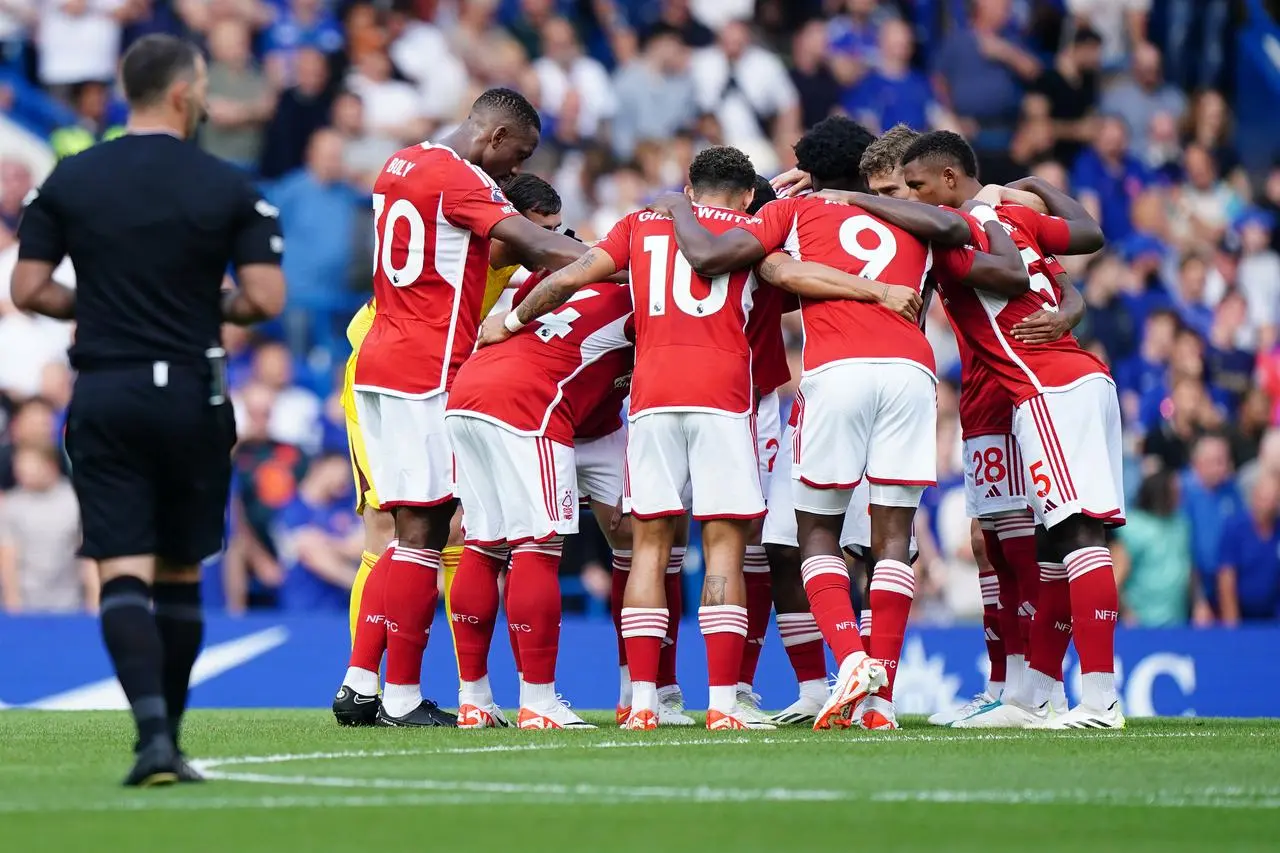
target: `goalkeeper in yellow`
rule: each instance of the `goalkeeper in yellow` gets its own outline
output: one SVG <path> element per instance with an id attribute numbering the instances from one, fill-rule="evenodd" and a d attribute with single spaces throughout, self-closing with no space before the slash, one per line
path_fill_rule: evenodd
<path id="1" fill-rule="evenodd" d="M 381 620 L 384 578 L 370 574 L 382 553 L 393 544 L 394 522 L 391 513 L 381 509 L 368 472 L 368 465 L 356 415 L 353 388 L 356 360 L 362 343 L 373 324 L 376 306 L 372 299 L 356 312 L 346 330 L 353 351 L 347 362 L 341 398 L 346 418 L 349 450 L 357 494 L 356 512 L 362 517 L 365 534 L 361 564 L 351 591 L 349 612 L 352 647 L 350 666 L 379 672 L 386 641 L 386 629 Z M 502 184 L 506 196 L 522 215 L 550 231 L 561 228 L 561 198 L 550 184 L 531 174 L 518 174 Z M 485 294 L 477 325 L 490 313 L 506 289 L 518 287 L 528 275 L 505 245 L 495 239 L 491 244 L 490 265 Z M 363 699 L 344 687 L 333 702 L 333 712 L 339 724 L 351 726 L 374 725 L 378 703 Z M 459 511 L 454 519 L 448 546 L 442 552 L 443 576 L 446 611 L 451 615 L 449 592 L 462 552 Z"/>

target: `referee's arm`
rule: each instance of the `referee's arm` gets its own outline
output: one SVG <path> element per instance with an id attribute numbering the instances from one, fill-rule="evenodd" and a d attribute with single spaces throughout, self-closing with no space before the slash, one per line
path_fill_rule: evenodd
<path id="1" fill-rule="evenodd" d="M 61 320 L 74 320 L 75 291 L 53 280 L 53 271 L 66 255 L 66 238 L 65 223 L 58 200 L 59 175 L 56 168 L 41 188 L 33 190 L 24 201 L 24 207 L 18 229 L 19 255 L 11 279 L 11 301 L 21 310 L 40 314 Z"/>
<path id="2" fill-rule="evenodd" d="M 286 286 L 280 265 L 284 247 L 284 242 L 279 225 L 279 211 L 262 198 L 246 180 L 239 194 L 235 223 L 234 243 L 231 262 L 236 269 L 239 286 L 224 292 L 222 303 L 223 321 L 238 325 L 248 325 L 272 319 L 281 313 L 285 304 Z"/>

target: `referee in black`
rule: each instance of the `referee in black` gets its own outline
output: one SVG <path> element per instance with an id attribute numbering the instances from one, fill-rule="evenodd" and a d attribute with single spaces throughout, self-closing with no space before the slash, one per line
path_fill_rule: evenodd
<path id="1" fill-rule="evenodd" d="M 12 277 L 12 300 L 19 308 L 77 324 L 70 360 L 78 375 L 69 409 L 66 440 L 83 526 L 82 556 L 98 562 L 101 579 L 101 630 L 137 725 L 135 764 L 124 784 L 142 787 L 201 779 L 178 750 L 179 725 L 187 702 L 189 676 L 203 639 L 199 578 L 201 560 L 221 550 L 235 427 L 227 392 L 220 333 L 221 323 L 251 324 L 280 314 L 285 294 L 280 265 L 283 244 L 275 209 L 263 201 L 246 175 L 198 148 L 191 140 L 205 114 L 207 71 L 203 57 L 190 42 L 159 35 L 139 39 L 122 59 L 121 78 L 130 109 L 129 133 L 64 160 L 29 198 L 19 226 L 19 258 Z M 66 255 L 72 259 L 79 283 L 74 291 L 52 281 L 52 270 Z M 222 282 L 229 265 L 237 270 L 238 289 L 223 293 Z"/>

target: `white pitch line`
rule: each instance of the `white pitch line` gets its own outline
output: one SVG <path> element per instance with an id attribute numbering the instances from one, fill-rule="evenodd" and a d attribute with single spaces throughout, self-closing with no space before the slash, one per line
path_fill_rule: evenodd
<path id="1" fill-rule="evenodd" d="M 0 802 L 0 814 L 96 813 L 100 812 L 115 813 L 123 811 L 192 811 L 242 809 L 263 810 L 293 808 L 365 808 L 418 805 L 469 805 L 500 801 L 500 797 L 475 794 L 427 793 L 411 793 L 368 795 L 332 795 L 172 798 L 165 792 L 147 792 L 136 797 L 84 802 L 63 802 L 47 804 Z"/>
<path id="2" fill-rule="evenodd" d="M 274 764 L 299 761 L 417 756 L 534 752 L 552 750 L 632 749 L 682 748 L 700 746 L 736 746 L 788 744 L 795 745 L 873 747 L 901 743 L 934 742 L 950 743 L 1049 740 L 1071 739 L 1083 743 L 1096 739 L 1201 738 L 1219 736 L 1215 732 L 1095 732 L 1091 739 L 1074 732 L 1051 732 L 1027 731 L 1015 733 L 987 733 L 956 735 L 900 732 L 875 736 L 843 736 L 835 734 L 828 738 L 769 736 L 735 736 L 666 740 L 622 740 L 587 742 L 560 741 L 539 743 L 391 750 L 358 750 L 196 759 L 190 762 L 202 771 L 231 766 Z"/>
<path id="3" fill-rule="evenodd" d="M 1187 792 L 1173 791 L 1139 792 L 1119 790 L 1115 791 L 1081 789 L 1069 790 L 1041 790 L 1035 789 L 995 790 L 912 790 L 875 792 L 868 797 L 872 802 L 885 803 L 923 802 L 945 804 L 1055 805 L 1130 806 L 1165 808 L 1192 807 L 1271 810 L 1280 809 L 1280 799 L 1274 796 L 1213 794 L 1202 791 Z"/>

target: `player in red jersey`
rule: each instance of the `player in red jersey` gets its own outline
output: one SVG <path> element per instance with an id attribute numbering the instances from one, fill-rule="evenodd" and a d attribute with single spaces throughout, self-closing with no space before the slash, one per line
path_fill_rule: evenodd
<path id="1" fill-rule="evenodd" d="M 558 569 L 564 537 L 578 530 L 579 491 L 574 436 L 614 395 L 616 381 L 631 371 L 631 297 L 627 285 L 600 281 L 582 289 L 562 308 L 543 315 L 502 345 L 483 349 L 463 365 L 453 385 L 445 420 L 457 465 L 457 489 L 463 508 L 466 549 L 451 596 L 462 685 L 457 719 L 460 727 L 493 727 L 496 710 L 487 675 L 487 658 L 498 609 L 498 575 L 512 551 L 506 613 L 515 633 L 521 676 L 519 729 L 593 728 L 558 700 L 554 680 L 561 614 Z"/>
<path id="2" fill-rule="evenodd" d="M 443 422 L 446 395 L 456 370 L 473 349 L 488 269 L 490 237 L 498 238 L 523 255 L 529 267 L 556 267 L 578 256 L 583 248 L 575 240 L 544 230 L 518 214 L 494 182 L 513 172 L 537 147 L 541 127 L 536 111 L 519 93 L 496 88 L 481 95 L 462 124 L 438 144 L 426 143 L 401 150 L 387 162 L 373 189 L 376 243 L 373 288 L 378 310 L 358 357 L 355 376 L 355 400 L 373 483 L 384 508 L 394 513 L 398 545 L 384 554 L 386 576 L 384 618 L 387 629 L 386 688 L 377 719 L 384 726 L 452 726 L 455 718 L 420 696 L 421 661 L 437 599 L 437 575 L 454 508 L 451 453 Z M 376 702 L 377 672 L 350 666 L 342 687 L 359 701 Z"/>
<path id="3" fill-rule="evenodd" d="M 1124 524 L 1124 498 L 1121 471 L 1121 424 L 1115 386 L 1105 366 L 1066 332 L 1045 343 L 1028 343 L 1013 333 L 1014 325 L 1039 312 L 1059 313 L 1051 268 L 1043 245 L 1076 250 L 1088 233 L 1071 232 L 1061 218 L 1037 216 L 1027 208 L 1010 206 L 1002 223 L 1016 243 L 1031 274 L 1029 292 L 1012 299 L 955 287 L 944 293 L 955 328 L 1015 401 L 1014 430 L 1025 463 L 1029 496 L 1068 575 L 1072 627 L 1083 672 L 1081 704 L 1064 715 L 1048 720 L 1049 697 L 1054 685 L 1054 665 L 1037 653 L 1033 636 L 1032 659 L 1025 678 L 997 704 L 956 724 L 966 727 L 994 725 L 1044 725 L 1057 728 L 1117 728 L 1125 725 L 1114 685 L 1114 634 L 1118 607 L 1112 565 L 1105 541 L 1105 527 Z M 918 139 L 902 158 L 907 185 L 924 202 L 955 205 L 980 192 L 972 150 L 959 135 L 939 131 Z"/>
<path id="4" fill-rule="evenodd" d="M 671 222 L 650 210 L 626 216 L 603 241 L 578 262 L 543 281 L 502 324 L 487 323 L 482 340 L 494 340 L 564 302 L 582 285 L 629 267 L 636 312 L 636 366 L 632 380 L 626 509 L 632 514 L 634 533 L 633 559 L 627 585 L 623 629 L 633 684 L 632 711 L 627 728 L 656 728 L 656 678 L 658 651 L 668 623 L 663 581 L 675 523 L 686 511 L 683 492 L 691 484 L 693 514 L 703 522 L 706 577 L 699 622 L 707 642 L 711 693 L 707 725 L 712 729 L 759 727 L 734 715 L 735 695 L 746 628 L 742 563 L 749 521 L 764 515 L 750 422 L 753 407 L 749 348 L 744 331 L 756 285 L 750 269 L 709 279 L 695 275 L 676 247 Z M 742 213 L 751 200 L 756 176 L 746 156 L 732 148 L 711 148 L 699 154 L 690 167 L 690 189 L 700 217 L 718 231 L 753 221 Z M 832 270 L 821 270 L 820 280 L 799 282 L 780 271 L 779 282 L 813 296 L 874 299 L 868 283 Z M 777 264 L 818 273 L 813 264 Z"/>
<path id="5" fill-rule="evenodd" d="M 919 326 L 877 306 L 805 300 L 801 304 L 806 336 L 793 473 L 793 490 L 806 587 L 814 616 L 841 666 L 837 686 L 813 725 L 823 729 L 888 680 L 882 666 L 864 654 L 849 596 L 849 579 L 838 541 L 852 490 L 866 475 L 871 485 L 873 574 L 872 597 L 881 589 L 903 599 L 889 623 L 872 635 L 872 655 L 897 662 L 915 580 L 908 562 L 912 522 L 923 488 L 934 481 L 935 402 L 932 352 Z M 906 231 L 886 224 L 858 209 L 813 198 L 779 200 L 761 211 L 761 225 L 713 237 L 678 206 L 673 208 L 680 245 L 695 267 L 710 275 L 754 262 L 762 252 L 785 246 L 795 254 L 919 292 L 929 265 L 930 249 Z M 819 189 L 851 190 L 866 187 L 856 165 L 871 135 L 851 120 L 836 118 L 819 123 L 796 145 L 797 160 Z M 954 213 L 890 199 L 880 202 L 919 220 L 918 230 L 939 241 L 961 245 L 970 237 L 967 223 Z M 1015 256 L 983 256 L 974 265 L 974 273 L 1026 280 Z"/>

